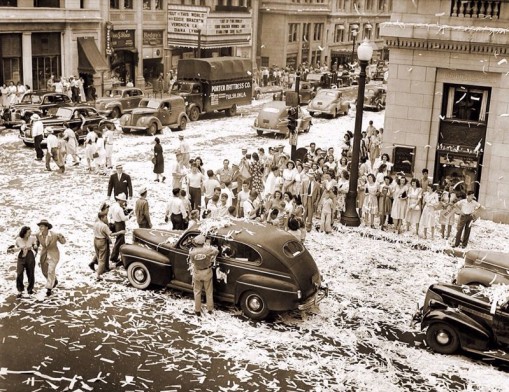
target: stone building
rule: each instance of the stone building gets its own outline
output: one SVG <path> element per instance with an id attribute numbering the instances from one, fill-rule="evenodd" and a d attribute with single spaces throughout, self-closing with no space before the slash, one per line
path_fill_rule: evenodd
<path id="1" fill-rule="evenodd" d="M 477 1 L 437 0 L 397 0 L 394 4 L 390 22 L 383 23 L 381 32 L 390 50 L 390 59 L 387 104 L 385 119 L 384 150 L 392 156 L 397 169 L 419 177 L 422 169 L 428 168 L 434 183 L 441 184 L 451 180 L 458 191 L 474 190 L 480 203 L 485 206 L 485 217 L 494 221 L 509 222 L 509 203 L 506 199 L 509 192 L 509 31 L 509 2 L 496 0 Z"/>

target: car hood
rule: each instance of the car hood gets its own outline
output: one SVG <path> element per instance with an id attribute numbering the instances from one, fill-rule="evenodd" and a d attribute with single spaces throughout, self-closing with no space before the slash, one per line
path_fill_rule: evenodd
<path id="1" fill-rule="evenodd" d="M 133 234 L 133 241 L 145 245 L 149 247 L 157 250 L 158 246 L 166 249 L 173 248 L 174 243 L 175 244 L 182 234 L 182 231 L 167 230 L 149 229 L 134 229 Z"/>
<path id="2" fill-rule="evenodd" d="M 152 114 L 156 112 L 156 109 L 148 108 L 136 108 L 131 111 L 132 116 L 133 115 L 137 115 Z"/>

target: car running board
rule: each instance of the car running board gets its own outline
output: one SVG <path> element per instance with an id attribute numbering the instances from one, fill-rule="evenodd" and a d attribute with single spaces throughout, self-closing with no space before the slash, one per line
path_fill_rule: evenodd
<path id="1" fill-rule="evenodd" d="M 476 354 L 477 354 L 483 357 L 489 357 L 487 358 L 482 358 L 485 360 L 498 359 L 509 363 L 509 354 L 502 350 L 487 350 L 485 351 L 472 349 L 463 347 L 463 350 Z"/>

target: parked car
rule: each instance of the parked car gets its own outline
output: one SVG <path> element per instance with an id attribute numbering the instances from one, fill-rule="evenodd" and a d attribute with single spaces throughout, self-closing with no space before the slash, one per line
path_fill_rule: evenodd
<path id="1" fill-rule="evenodd" d="M 453 282 L 460 285 L 475 285 L 490 286 L 494 284 L 505 284 L 509 285 L 509 253 L 493 251 L 469 250 L 464 254 L 464 265 L 458 272 L 456 277 Z"/>
<path id="2" fill-rule="evenodd" d="M 312 100 L 315 95 L 315 91 L 313 86 L 310 82 L 304 81 L 300 81 L 299 86 L 299 101 L 301 105 L 307 104 Z M 273 98 L 275 100 L 281 101 L 285 101 L 286 97 L 286 92 L 291 91 L 295 91 L 295 84 L 292 84 L 290 88 L 280 92 L 274 93 Z"/>
<path id="3" fill-rule="evenodd" d="M 240 305 L 245 315 L 252 319 L 259 320 L 266 318 L 270 312 L 281 312 L 293 310 L 306 310 L 318 303 L 327 295 L 327 289 L 322 280 L 314 259 L 305 247 L 289 233 L 263 223 L 232 220 L 230 224 L 220 227 L 212 233 L 207 234 L 208 241 L 219 250 L 213 280 L 215 300 L 229 304 Z M 151 284 L 168 287 L 191 293 L 193 289 L 192 280 L 188 262 L 189 251 L 193 246 L 192 241 L 200 232 L 200 227 L 194 226 L 183 233 L 179 232 L 155 229 L 135 229 L 133 233 L 134 244 L 122 246 L 120 253 L 123 264 L 126 269 L 129 282 L 136 288 L 145 289 Z"/>
<path id="4" fill-rule="evenodd" d="M 386 100 L 387 88 L 384 86 L 377 86 L 368 88 L 365 94 L 364 99 L 364 110 L 370 110 L 379 111 L 385 109 L 386 104 Z"/>
<path id="5" fill-rule="evenodd" d="M 330 115 L 333 119 L 339 115 L 347 115 L 351 104 L 342 98 L 342 92 L 337 89 L 321 89 L 308 105 L 307 109 L 312 117 L 313 116 L 323 114 Z"/>
<path id="6" fill-rule="evenodd" d="M 116 88 L 105 90 L 104 97 L 96 100 L 96 107 L 99 112 L 105 116 L 113 118 L 118 118 L 123 114 L 137 107 L 142 99 L 144 98 L 144 94 L 142 90 L 138 88 L 126 87 L 116 87 Z"/>
<path id="7" fill-rule="evenodd" d="M 457 352 L 460 348 L 466 351 L 502 360 L 509 361 L 509 306 L 506 298 L 502 303 L 491 303 L 488 294 L 479 288 L 446 284 L 434 284 L 429 287 L 425 298 L 424 307 L 414 316 L 414 320 L 421 323 L 421 329 L 426 331 L 426 342 L 433 351 L 443 354 L 452 354 Z M 506 295 L 509 297 L 509 290 Z"/>
<path id="8" fill-rule="evenodd" d="M 261 135 L 265 132 L 271 132 L 286 135 L 288 134 L 288 111 L 291 106 L 287 106 L 285 102 L 281 101 L 272 101 L 267 103 L 263 106 L 254 122 L 253 129 L 256 130 L 257 134 Z M 308 111 L 302 107 L 298 107 L 298 123 L 299 125 L 298 132 L 309 132 L 312 122 L 312 118 Z"/>
<path id="9" fill-rule="evenodd" d="M 149 135 L 154 135 L 165 127 L 172 129 L 176 129 L 185 130 L 189 119 L 186 113 L 186 108 L 184 99 L 176 94 L 164 99 L 146 98 L 141 101 L 139 107 L 124 115 L 120 119 L 120 126 L 124 132 L 140 131 L 144 131 Z"/>
<path id="10" fill-rule="evenodd" d="M 8 127 L 19 127 L 24 123 L 28 123 L 32 114 L 37 114 L 43 117 L 48 115 L 52 109 L 73 104 L 68 95 L 61 93 L 54 93 L 40 94 L 33 92 L 28 92 L 23 95 L 19 103 L 10 106 L 3 109 L 1 116 L 4 126 Z"/>
<path id="11" fill-rule="evenodd" d="M 86 105 L 78 105 L 76 106 L 64 106 L 57 109 L 55 114 L 42 118 L 44 129 L 44 138 L 42 142 L 43 147 L 46 143 L 47 131 L 51 127 L 55 134 L 65 131 L 65 123 L 74 131 L 79 142 L 84 142 L 89 128 L 96 129 L 107 127 L 111 129 L 115 129 L 114 124 L 103 116 L 93 107 Z M 20 137 L 26 146 L 34 146 L 34 140 L 32 136 L 32 123 L 22 124 L 20 131 Z"/>

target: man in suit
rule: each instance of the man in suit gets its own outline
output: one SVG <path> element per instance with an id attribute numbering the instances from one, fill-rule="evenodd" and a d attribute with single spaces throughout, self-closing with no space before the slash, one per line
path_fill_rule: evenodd
<path id="1" fill-rule="evenodd" d="M 109 179 L 107 196 L 111 197 L 112 191 L 114 196 L 115 197 L 122 193 L 126 195 L 128 199 L 133 197 L 133 192 L 132 188 L 131 177 L 127 174 L 123 172 L 123 167 L 120 163 L 116 167 L 116 173 L 112 174 Z"/>
<path id="2" fill-rule="evenodd" d="M 56 267 L 60 259 L 60 254 L 58 246 L 58 242 L 62 244 L 66 243 L 65 237 L 61 234 L 50 231 L 53 225 L 43 218 L 38 224 L 40 232 L 36 235 L 38 246 L 40 246 L 41 252 L 40 257 L 41 269 L 43 274 L 47 280 L 46 287 L 47 291 L 45 295 L 49 296 L 52 294 L 52 290 L 58 283 L 56 276 Z"/>
<path id="3" fill-rule="evenodd" d="M 305 214 L 306 230 L 309 232 L 312 228 L 312 219 L 314 214 L 318 207 L 318 203 L 320 199 L 320 185 L 316 182 L 315 177 L 315 172 L 311 169 L 307 173 L 307 178 L 304 179 L 301 184 L 301 199 L 305 209 Z"/>

